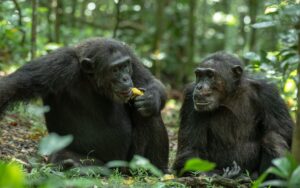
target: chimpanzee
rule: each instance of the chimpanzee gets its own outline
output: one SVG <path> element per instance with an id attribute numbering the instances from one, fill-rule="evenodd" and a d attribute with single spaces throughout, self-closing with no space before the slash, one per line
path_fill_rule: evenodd
<path id="1" fill-rule="evenodd" d="M 196 81 L 191 84 L 186 88 L 184 101 L 180 113 L 180 127 L 178 137 L 178 147 L 176 159 L 173 168 L 178 173 L 188 159 L 196 157 L 217 163 L 216 169 L 209 174 L 221 174 L 227 177 L 237 176 L 247 170 L 254 177 L 262 172 L 271 165 L 271 160 L 284 154 L 290 148 L 292 135 L 293 123 L 288 111 L 275 86 L 262 79 L 253 79 L 243 71 L 244 67 L 242 62 L 233 55 L 223 52 L 218 52 L 206 58 L 195 70 Z M 183 175 L 189 175 L 192 173 L 187 173 Z"/>
<path id="2" fill-rule="evenodd" d="M 91 158 L 94 164 L 103 164 L 112 160 L 130 160 L 135 153 L 148 158 L 154 165 L 163 170 L 167 169 L 168 157 L 168 136 L 161 117 L 160 111 L 164 106 L 166 99 L 165 88 L 140 62 L 129 47 L 123 43 L 112 39 L 94 38 L 85 41 L 74 47 L 61 48 L 49 54 L 36 59 L 20 68 L 15 72 L 0 79 L 0 112 L 4 111 L 8 105 L 18 101 L 22 101 L 41 96 L 44 104 L 50 107 L 50 111 L 45 114 L 47 130 L 62 135 L 72 134 L 74 139 L 70 146 L 50 157 L 51 162 L 69 166 L 83 165 L 81 159 Z M 132 98 L 132 86 L 144 90 L 144 95 Z"/>

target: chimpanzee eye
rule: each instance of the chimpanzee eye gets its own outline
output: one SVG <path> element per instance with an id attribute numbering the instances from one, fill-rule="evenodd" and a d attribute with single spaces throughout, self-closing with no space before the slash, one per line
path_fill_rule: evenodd
<path id="1" fill-rule="evenodd" d="M 208 71 L 207 75 L 209 78 L 213 78 L 215 74 L 214 73 L 213 71 Z"/>
<path id="2" fill-rule="evenodd" d="M 117 73 L 119 70 L 119 68 L 117 67 L 113 67 L 112 71 L 113 73 Z"/>

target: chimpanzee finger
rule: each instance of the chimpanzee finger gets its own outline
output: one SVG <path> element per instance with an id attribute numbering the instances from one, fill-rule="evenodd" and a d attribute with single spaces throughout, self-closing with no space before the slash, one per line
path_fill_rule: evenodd
<path id="1" fill-rule="evenodd" d="M 144 108 L 140 108 L 136 110 L 140 113 L 140 114 L 144 116 L 148 116 L 152 114 L 151 113 L 148 109 Z"/>
<path id="2" fill-rule="evenodd" d="M 137 88 L 140 90 L 144 92 L 147 90 L 144 88 Z"/>
<path id="3" fill-rule="evenodd" d="M 138 96 L 134 98 L 134 101 L 142 101 L 146 100 L 146 96 L 144 95 L 140 96 Z"/>
<path id="4" fill-rule="evenodd" d="M 147 104 L 146 101 L 135 101 L 134 104 L 135 107 L 138 108 L 143 107 Z"/>

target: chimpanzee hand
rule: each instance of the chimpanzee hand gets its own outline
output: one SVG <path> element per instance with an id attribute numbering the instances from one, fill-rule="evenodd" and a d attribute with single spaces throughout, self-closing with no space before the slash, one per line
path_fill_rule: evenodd
<path id="1" fill-rule="evenodd" d="M 228 167 L 223 169 L 223 175 L 221 176 L 228 178 L 232 178 L 237 177 L 240 173 L 241 169 L 239 165 L 234 161 L 233 162 L 233 167 Z"/>
<path id="2" fill-rule="evenodd" d="M 145 91 L 143 95 L 135 97 L 133 102 L 135 107 L 140 114 L 145 117 L 148 117 L 158 112 L 159 108 L 159 100 L 156 96 L 155 94 L 150 91 Z"/>

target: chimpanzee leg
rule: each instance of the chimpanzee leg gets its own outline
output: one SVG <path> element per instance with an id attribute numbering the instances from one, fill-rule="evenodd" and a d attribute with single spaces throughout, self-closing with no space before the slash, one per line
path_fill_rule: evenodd
<path id="1" fill-rule="evenodd" d="M 49 162 L 56 164 L 60 166 L 65 170 L 69 169 L 73 167 L 86 166 L 91 166 L 95 165 L 100 166 L 104 164 L 103 162 L 97 159 L 82 155 L 72 151 L 65 149 L 49 156 Z"/>
<path id="2" fill-rule="evenodd" d="M 167 132 L 165 127 L 160 116 L 155 118 L 153 118 L 153 124 L 150 131 L 149 132 L 149 141 L 148 145 L 146 149 L 145 157 L 146 157 L 156 166 L 164 172 L 167 172 L 168 170 L 169 147 L 169 144 Z"/>
<path id="3" fill-rule="evenodd" d="M 167 132 L 160 116 L 154 116 L 156 117 L 144 118 L 141 120 L 136 122 L 140 124 L 135 124 L 134 130 L 133 147 L 133 154 L 140 155 L 150 160 L 150 162 L 164 172 L 167 172 L 168 168 L 169 147 L 168 138 Z M 136 117 L 139 115 L 135 116 Z"/>

